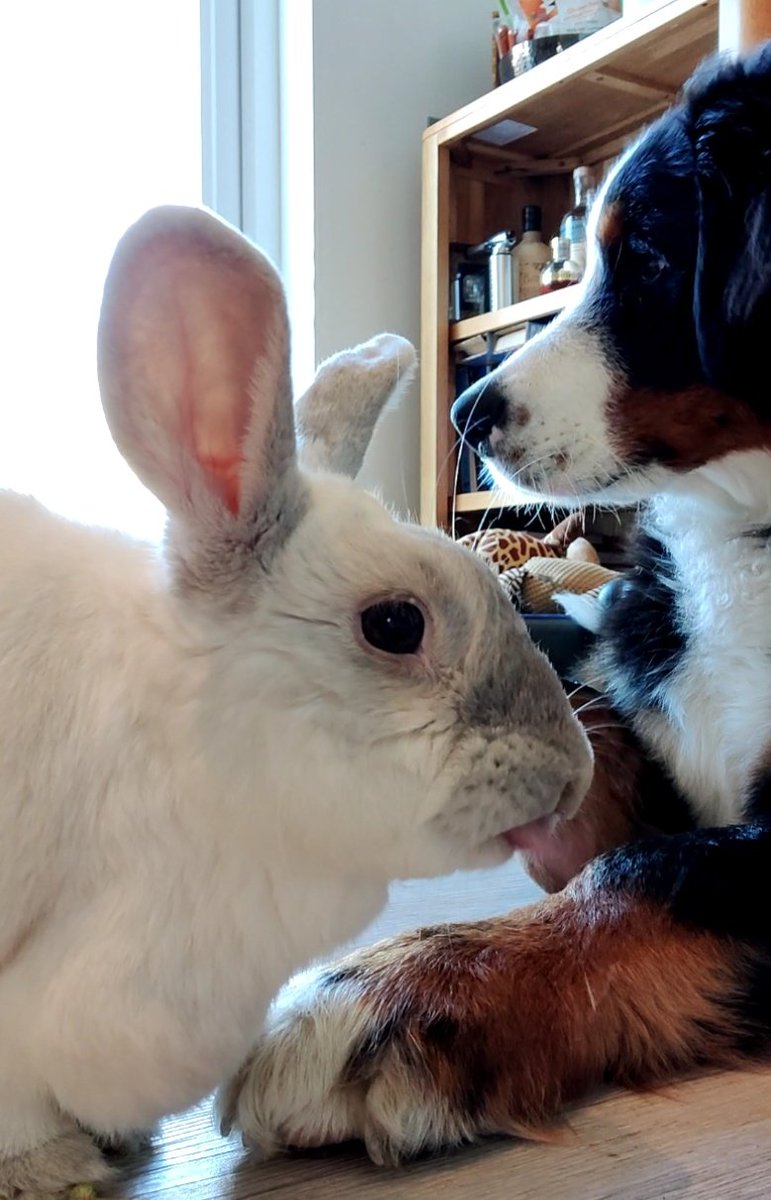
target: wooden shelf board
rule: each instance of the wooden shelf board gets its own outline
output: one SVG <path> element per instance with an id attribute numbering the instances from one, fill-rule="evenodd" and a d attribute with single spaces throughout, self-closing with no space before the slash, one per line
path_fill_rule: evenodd
<path id="1" fill-rule="evenodd" d="M 536 131 L 508 144 L 516 154 L 531 158 L 533 172 L 539 172 L 539 160 L 552 160 L 570 155 L 572 147 L 606 141 L 604 125 L 610 119 L 609 138 L 615 129 L 642 124 L 666 105 L 701 59 L 717 47 L 718 0 L 672 0 L 636 19 L 623 18 L 427 128 L 423 137 L 447 145 L 475 136 L 506 118 L 534 126 Z M 639 64 L 645 63 L 644 78 Z"/>
<path id="2" fill-rule="evenodd" d="M 484 490 L 470 493 L 458 493 L 455 498 L 454 507 L 457 514 L 482 511 L 494 509 L 517 507 L 516 502 L 512 501 L 511 497 L 502 492 L 491 490 Z M 452 498 L 448 506 L 452 512 L 453 504 Z"/>
<path id="3" fill-rule="evenodd" d="M 540 295 L 528 300 L 451 324 L 449 335 L 451 344 L 472 337 L 512 329 L 527 323 L 559 312 L 564 308 L 576 291 L 576 287 L 569 287 L 555 293 Z"/>

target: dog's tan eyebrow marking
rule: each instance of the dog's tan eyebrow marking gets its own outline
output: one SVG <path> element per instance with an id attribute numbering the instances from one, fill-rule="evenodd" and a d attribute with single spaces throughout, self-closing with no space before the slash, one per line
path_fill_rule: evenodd
<path id="1" fill-rule="evenodd" d="M 597 222 L 596 231 L 599 242 L 606 249 L 619 243 L 623 234 L 623 217 L 621 205 L 617 200 L 604 205 Z"/>

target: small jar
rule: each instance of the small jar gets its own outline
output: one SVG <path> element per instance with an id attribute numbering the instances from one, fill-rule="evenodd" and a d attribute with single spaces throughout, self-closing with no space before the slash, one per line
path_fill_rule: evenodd
<path id="1" fill-rule="evenodd" d="M 570 286 L 579 282 L 582 276 L 581 266 L 570 258 L 570 244 L 567 239 L 556 237 L 551 240 L 552 259 L 545 267 L 541 274 L 540 285 L 540 294 L 546 294 Z"/>

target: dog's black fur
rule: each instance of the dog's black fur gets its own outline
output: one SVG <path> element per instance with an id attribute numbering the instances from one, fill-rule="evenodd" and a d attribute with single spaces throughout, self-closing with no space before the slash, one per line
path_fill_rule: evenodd
<path id="1" fill-rule="evenodd" d="M 604 259 L 601 281 L 592 288 L 591 313 L 613 353 L 622 362 L 633 387 L 673 391 L 704 383 L 751 403 L 765 419 L 771 409 L 766 339 L 771 328 L 771 44 L 747 59 L 710 62 L 694 75 L 685 92 L 685 103 L 654 125 L 612 179 L 603 201 L 607 209 L 619 208 L 619 233 L 601 247 Z M 667 462 L 670 449 L 665 444 L 647 449 L 651 459 Z"/>

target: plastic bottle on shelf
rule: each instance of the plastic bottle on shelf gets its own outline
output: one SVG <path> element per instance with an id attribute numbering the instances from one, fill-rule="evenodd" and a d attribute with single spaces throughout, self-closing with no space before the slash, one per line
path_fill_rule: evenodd
<path id="1" fill-rule="evenodd" d="M 522 234 L 520 242 L 514 253 L 517 268 L 518 290 L 518 300 L 523 301 L 538 295 L 541 289 L 541 276 L 545 265 L 550 262 L 552 256 L 549 248 L 542 239 L 542 213 L 539 205 L 529 204 L 522 209 Z"/>
<path id="2" fill-rule="evenodd" d="M 540 294 L 547 294 L 572 285 L 579 282 L 582 276 L 582 271 L 578 264 L 571 258 L 570 243 L 564 237 L 556 237 L 551 240 L 552 254 L 552 259 L 543 269 L 540 280 Z"/>

